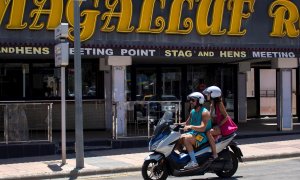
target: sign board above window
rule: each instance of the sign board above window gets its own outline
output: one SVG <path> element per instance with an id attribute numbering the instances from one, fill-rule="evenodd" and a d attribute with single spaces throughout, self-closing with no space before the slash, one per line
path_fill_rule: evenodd
<path id="1" fill-rule="evenodd" d="M 300 38 L 300 13 L 300 0 L 294 0 L 229 0 L 203 0 L 199 1 L 191 0 L 129 0 L 105 1 L 95 0 L 93 1 L 83 1 L 79 3 L 81 7 L 81 42 L 87 48 L 95 46 L 107 46 L 115 50 L 126 45 L 131 46 L 136 46 L 141 49 L 145 48 L 151 50 L 154 45 L 168 49 L 206 48 L 211 51 L 216 47 L 250 48 L 292 48 L 292 51 L 299 51 Z M 29 43 L 54 44 L 53 31 L 61 22 L 69 23 L 68 35 L 69 41 L 73 41 L 74 22 L 73 11 L 73 0 L 47 0 L 41 1 L 11 0 L 9 1 L 0 1 L 0 22 L 0 36 L 1 42 L 12 43 Z M 269 52 L 264 53 L 258 56 L 269 56 Z M 173 56 L 175 51 L 165 53 Z M 180 48 L 172 48 L 174 46 Z"/>

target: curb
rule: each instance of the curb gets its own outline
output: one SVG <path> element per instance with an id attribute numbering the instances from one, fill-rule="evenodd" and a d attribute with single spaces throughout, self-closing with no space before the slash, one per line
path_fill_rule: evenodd
<path id="1" fill-rule="evenodd" d="M 241 134 L 243 135 L 237 134 L 237 135 L 235 139 L 241 139 L 256 138 L 267 137 L 278 136 L 282 136 L 295 135 L 300 134 L 300 132 L 275 132 L 275 133 L 255 134 L 243 134 L 245 135 Z"/>
<path id="2" fill-rule="evenodd" d="M 295 152 L 297 153 L 287 153 L 277 154 L 271 155 L 261 156 L 257 156 L 247 157 L 243 158 L 244 162 L 255 161 L 265 160 L 278 159 L 291 158 L 296 157 L 300 157 L 300 152 Z"/>
<path id="3" fill-rule="evenodd" d="M 23 179 L 24 180 L 42 179 L 61 178 L 75 178 L 79 176 L 88 176 L 92 175 L 105 174 L 122 173 L 127 172 L 139 171 L 141 170 L 141 166 L 135 166 L 133 167 L 118 168 L 110 169 L 99 169 L 101 168 L 90 170 L 80 170 L 75 169 L 70 172 L 53 173 L 41 174 L 27 176 L 17 177 L 19 176 L 13 177 L 6 177 L 5 180 Z M 276 159 L 280 159 L 296 157 L 300 157 L 300 152 L 298 153 L 287 153 L 270 155 L 262 156 L 244 157 L 243 159 L 243 163 L 247 162 L 265 160 Z"/>
<path id="4" fill-rule="evenodd" d="M 70 178 L 72 179 L 81 176 L 87 176 L 101 174 L 109 174 L 118 173 L 129 172 L 140 171 L 141 169 L 141 167 L 125 167 L 127 168 L 122 168 L 106 169 L 102 169 L 84 170 L 77 170 L 75 169 L 70 172 L 53 173 L 41 174 L 27 176 L 23 176 L 7 177 L 3 178 L 3 180 L 13 180 L 17 179 L 28 180 L 38 180 L 42 179 L 61 178 Z M 0 180 L 2 180 L 2 178 L 0 178 Z"/>

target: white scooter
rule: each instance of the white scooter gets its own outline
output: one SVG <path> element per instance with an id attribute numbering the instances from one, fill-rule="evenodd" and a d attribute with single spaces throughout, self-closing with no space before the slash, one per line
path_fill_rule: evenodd
<path id="1" fill-rule="evenodd" d="M 240 149 L 233 140 L 236 135 L 235 133 L 225 137 L 220 138 L 216 144 L 218 154 L 218 158 L 212 162 L 208 160 L 211 155 L 211 149 L 209 143 L 206 143 L 194 150 L 199 167 L 191 169 L 184 169 L 184 167 L 190 160 L 189 155 L 185 152 L 179 152 L 175 151 L 175 147 L 182 133 L 180 125 L 174 125 L 172 119 L 171 121 L 172 113 L 167 111 L 166 114 L 161 118 L 156 127 L 153 135 L 149 143 L 149 150 L 154 152 L 147 157 L 146 157 L 142 167 L 142 175 L 145 180 L 150 180 L 154 179 L 159 180 L 164 180 L 170 175 L 178 177 L 183 176 L 203 175 L 206 173 L 213 173 L 222 178 L 228 178 L 233 176 L 237 170 L 239 161 L 242 162 L 242 157 L 243 155 Z"/>

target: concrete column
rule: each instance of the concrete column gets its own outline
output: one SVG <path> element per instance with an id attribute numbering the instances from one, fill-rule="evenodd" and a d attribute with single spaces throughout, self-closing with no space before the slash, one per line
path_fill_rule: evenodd
<path id="1" fill-rule="evenodd" d="M 113 86 L 112 84 L 113 90 L 112 88 L 113 97 L 113 101 L 116 102 L 117 102 L 117 135 L 120 136 L 126 136 L 126 130 L 125 107 L 126 107 L 125 104 L 126 99 L 125 96 L 125 80 L 126 66 L 113 66 L 112 69 L 112 74 L 113 82 L 112 80 Z"/>
<path id="2" fill-rule="evenodd" d="M 277 72 L 277 96 L 276 100 L 277 106 L 277 122 L 278 128 L 280 131 L 291 130 L 293 129 L 292 108 L 292 69 L 279 69 Z"/>
<path id="3" fill-rule="evenodd" d="M 107 130 L 112 130 L 112 82 L 112 75 L 111 70 L 107 71 L 104 71 L 104 88 L 105 96 L 104 94 L 105 102 L 105 125 Z"/>
<path id="4" fill-rule="evenodd" d="M 117 133 L 116 131 L 117 136 L 126 136 L 127 134 L 127 129 L 126 108 L 126 67 L 127 65 L 131 65 L 131 57 L 125 56 L 111 56 L 109 57 L 108 58 L 108 65 L 112 65 L 112 101 L 113 101 L 117 103 L 117 118 L 116 127 Z"/>
<path id="5" fill-rule="evenodd" d="M 282 131 L 289 130 L 293 130 L 292 108 L 292 68 L 294 68 L 298 67 L 298 62 L 296 58 L 278 58 L 280 59 L 276 59 L 272 60 L 272 68 L 277 68 L 277 83 L 276 88 L 277 92 L 276 96 L 277 96 L 276 100 L 277 124 L 278 130 Z"/>
<path id="6" fill-rule="evenodd" d="M 247 74 L 245 73 L 238 73 L 238 107 L 238 121 L 239 123 L 243 123 L 247 122 L 247 83 L 246 85 L 247 79 Z"/>
<path id="7" fill-rule="evenodd" d="M 251 70 L 251 66 L 250 62 L 240 62 L 239 64 L 238 77 L 238 81 L 237 86 L 238 86 L 237 90 L 238 106 L 238 121 L 239 123 L 243 123 L 247 122 L 247 71 L 249 71 Z"/>
<path id="8" fill-rule="evenodd" d="M 110 67 L 107 63 L 107 58 L 100 58 L 99 61 L 99 70 L 104 72 L 104 90 L 105 108 L 104 112 L 105 122 L 105 127 L 107 131 L 112 130 L 112 82 L 112 78 L 111 65 Z"/>

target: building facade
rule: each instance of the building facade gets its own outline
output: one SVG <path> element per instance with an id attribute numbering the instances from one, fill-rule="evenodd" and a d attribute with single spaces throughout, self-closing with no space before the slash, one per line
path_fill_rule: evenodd
<path id="1" fill-rule="evenodd" d="M 185 96 L 194 91 L 200 91 L 213 84 L 222 88 L 227 110 L 236 122 L 246 122 L 247 118 L 273 115 L 279 117 L 278 128 L 282 130 L 292 129 L 292 115 L 299 116 L 299 80 L 300 35 L 299 18 L 300 1 L 266 0 L 262 2 L 253 0 L 204 0 L 200 1 L 186 0 L 111 0 L 103 1 L 81 1 L 81 25 L 82 85 L 84 125 L 84 130 L 111 130 L 113 106 L 117 107 L 118 134 L 127 136 L 128 110 L 123 105 L 131 101 L 180 101 L 180 118 L 184 120 L 189 110 Z M 54 29 L 63 22 L 69 23 L 70 60 L 66 70 L 67 129 L 74 130 L 74 89 L 73 0 L 9 0 L 0 2 L 0 104 L 42 102 L 53 103 L 52 129 L 60 130 L 60 69 L 54 66 Z M 136 112 L 139 107 L 133 106 L 135 120 L 137 117 Z M 140 113 L 144 114 L 142 106 Z"/>

